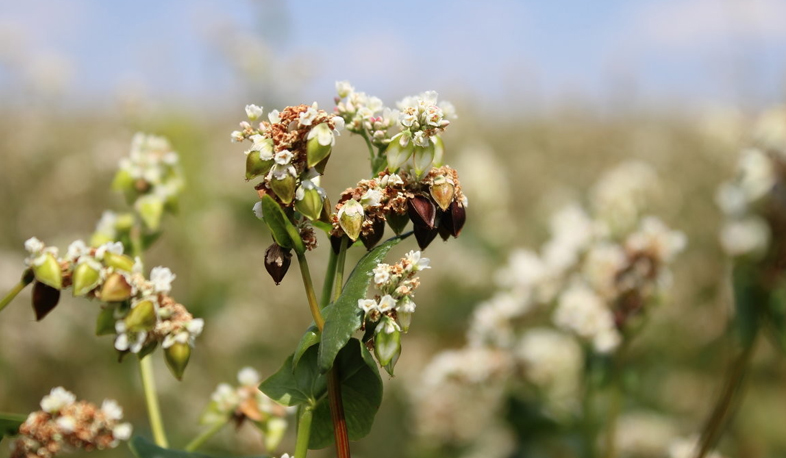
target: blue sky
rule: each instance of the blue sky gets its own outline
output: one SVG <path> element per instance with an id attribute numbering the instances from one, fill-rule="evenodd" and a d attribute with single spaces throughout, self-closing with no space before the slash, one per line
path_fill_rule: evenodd
<path id="1" fill-rule="evenodd" d="M 608 103 L 765 106 L 783 101 L 786 88 L 786 0 L 517 1 L 513 0 L 474 1 L 318 2 L 183 0 L 106 1 L 96 0 L 30 0 L 0 3 L 0 83 L 6 94 L 26 87 L 57 89 L 70 100 L 98 104 L 125 92 L 140 93 L 157 100 L 176 100 L 191 106 L 246 103 L 249 96 L 292 104 L 294 96 L 329 104 L 334 80 L 349 79 L 360 89 L 389 99 L 432 88 L 452 99 L 483 100 L 489 107 L 512 101 L 543 109 L 575 98 L 601 106 Z"/>

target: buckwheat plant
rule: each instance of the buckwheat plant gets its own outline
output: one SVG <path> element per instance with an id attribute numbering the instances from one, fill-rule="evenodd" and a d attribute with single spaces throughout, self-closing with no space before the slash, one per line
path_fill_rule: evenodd
<path id="1" fill-rule="evenodd" d="M 721 245 L 731 260 L 735 310 L 732 325 L 736 332 L 738 347 L 736 356 L 729 367 L 719 397 L 704 426 L 694 454 L 698 458 L 707 457 L 711 448 L 717 443 L 730 419 L 733 404 L 741 399 L 743 384 L 760 334 L 765 333 L 779 350 L 786 351 L 786 247 L 784 243 L 786 232 L 786 121 L 786 108 L 780 107 L 764 114 L 756 124 L 749 146 L 742 151 L 738 161 L 736 175 L 729 181 L 720 186 L 717 193 L 717 201 L 726 218 L 720 237 Z"/>
<path id="2" fill-rule="evenodd" d="M 463 227 L 467 203 L 456 171 L 443 163 L 444 149 L 441 135 L 455 116 L 452 105 L 438 101 L 434 91 L 403 99 L 396 109 L 384 106 L 380 99 L 356 91 L 348 82 L 338 82 L 335 108 L 329 112 L 320 109 L 317 104 L 291 106 L 265 114 L 262 108 L 250 104 L 246 108 L 247 119 L 231 136 L 235 142 L 247 142 L 245 178 L 254 181 L 259 200 L 253 210 L 271 230 L 274 241 L 265 254 L 265 265 L 275 283 L 283 281 L 295 251 L 313 323 L 279 371 L 262 382 L 259 388 L 276 402 L 298 409 L 298 433 L 295 457 L 304 458 L 308 449 L 323 448 L 335 442 L 338 457 L 349 457 L 349 440 L 358 440 L 368 433 L 381 400 L 382 386 L 376 363 L 392 375 L 402 350 L 401 335 L 409 329 L 415 307 L 414 296 L 421 272 L 429 267 L 429 261 L 418 251 L 410 251 L 398 263 L 383 262 L 390 249 L 413 233 L 422 251 L 439 235 L 443 240 L 458 236 Z M 371 173 L 341 193 L 333 206 L 320 185 L 338 137 L 344 129 L 363 138 L 368 148 Z M 318 300 L 306 255 L 318 246 L 317 231 L 323 231 L 328 238 L 330 255 Z M 354 246 L 368 250 L 344 281 L 346 252 Z M 397 235 L 380 244 L 387 225 Z M 410 220 L 413 224 L 411 232 L 404 232 Z M 373 281 L 374 292 L 366 292 Z M 348 400 L 341 393 L 351 393 Z"/>
<path id="3" fill-rule="evenodd" d="M 499 291 L 475 309 L 468 329 L 466 347 L 439 353 L 427 367 L 413 394 L 419 433 L 433 443 L 449 444 L 468 456 L 510 456 L 516 446 L 509 432 L 504 420 L 506 407 L 510 419 L 527 418 L 527 426 L 516 425 L 521 447 L 533 446 L 537 433 L 559 428 L 582 440 L 565 445 L 584 457 L 617 456 L 616 422 L 622 407 L 625 387 L 623 381 L 629 356 L 627 351 L 671 283 L 670 264 L 687 243 L 684 235 L 667 227 L 660 219 L 643 212 L 658 190 L 657 176 L 647 164 L 627 161 L 601 178 L 589 193 L 588 209 L 578 203 L 567 205 L 553 216 L 550 223 L 551 235 L 539 252 L 521 249 L 512 252 L 507 265 L 496 274 Z M 543 453 L 532 447 L 518 450 L 525 455 Z"/>

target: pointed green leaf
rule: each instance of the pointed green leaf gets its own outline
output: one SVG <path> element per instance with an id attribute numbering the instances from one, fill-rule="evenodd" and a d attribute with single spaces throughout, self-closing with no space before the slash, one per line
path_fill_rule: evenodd
<path id="1" fill-rule="evenodd" d="M 212 456 L 200 453 L 168 449 L 157 446 L 152 442 L 145 438 L 140 436 L 135 436 L 129 441 L 128 445 L 133 454 L 138 458 L 216 458 Z M 257 458 L 267 458 L 267 456 L 260 456 Z"/>
<path id="2" fill-rule="evenodd" d="M 272 234 L 277 244 L 285 248 L 290 248 L 301 254 L 305 252 L 305 247 L 298 231 L 275 200 L 270 195 L 264 195 L 261 201 L 262 210 L 264 219 Z"/>
<path id="3" fill-rule="evenodd" d="M 274 374 L 262 382 L 259 387 L 261 391 L 274 400 L 286 406 L 293 406 L 305 403 L 314 403 L 327 392 L 326 377 L 320 373 L 316 363 L 318 350 L 316 346 L 309 346 L 299 359 L 297 366 L 293 367 L 293 355 L 289 356 L 283 366 Z"/>
<path id="4" fill-rule="evenodd" d="M 336 360 L 336 367 L 339 373 L 342 401 L 350 440 L 360 440 L 370 432 L 374 419 L 382 400 L 383 385 L 377 366 L 371 355 L 362 343 L 356 339 L 352 339 L 339 353 Z M 330 414 L 328 397 L 324 396 L 318 403 L 314 411 L 309 448 L 314 449 L 324 448 L 332 444 L 334 440 L 332 421 Z"/>
<path id="5" fill-rule="evenodd" d="M 353 333 L 360 328 L 363 314 L 358 305 L 358 300 L 365 298 L 366 292 L 373 276 L 372 271 L 384 258 L 392 247 L 411 234 L 411 233 L 405 235 L 392 238 L 367 253 L 358 263 L 350 275 L 339 297 L 330 309 L 325 311 L 325 323 L 319 348 L 319 368 L 324 373 L 330 369 L 336 356 L 349 340 Z"/>
<path id="6" fill-rule="evenodd" d="M 17 434 L 21 425 L 28 418 L 24 415 L 16 414 L 0 413 L 0 439 L 4 436 L 13 436 Z"/>

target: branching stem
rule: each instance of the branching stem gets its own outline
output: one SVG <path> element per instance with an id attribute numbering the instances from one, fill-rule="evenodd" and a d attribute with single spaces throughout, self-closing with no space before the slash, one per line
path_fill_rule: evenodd
<path id="1" fill-rule="evenodd" d="M 228 417 L 226 421 L 217 423 L 213 425 L 208 429 L 199 434 L 199 435 L 186 445 L 184 450 L 189 452 L 193 452 L 197 450 L 208 440 L 224 427 L 228 423 Z"/>

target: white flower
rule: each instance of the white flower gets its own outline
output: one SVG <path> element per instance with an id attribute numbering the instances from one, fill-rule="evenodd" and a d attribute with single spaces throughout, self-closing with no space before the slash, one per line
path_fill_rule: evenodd
<path id="1" fill-rule="evenodd" d="M 337 93 L 340 98 L 344 98 L 348 96 L 354 92 L 354 87 L 347 81 L 336 81 L 335 85 Z"/>
<path id="2" fill-rule="evenodd" d="M 229 412 L 235 409 L 240 402 L 240 398 L 235 389 L 227 383 L 222 383 L 217 386 L 216 390 L 212 393 L 211 398 L 216 404 L 216 405 L 221 412 Z"/>
<path id="3" fill-rule="evenodd" d="M 427 124 L 434 127 L 440 127 L 442 124 L 443 115 L 442 111 L 439 107 L 432 105 L 427 108 L 424 115 L 426 120 Z"/>
<path id="4" fill-rule="evenodd" d="M 153 285 L 154 292 L 168 294 L 171 290 L 171 283 L 176 277 L 169 268 L 160 266 L 153 268 L 150 274 L 150 280 Z"/>
<path id="5" fill-rule="evenodd" d="M 26 240 L 24 244 L 25 248 L 29 253 L 34 254 L 39 254 L 45 248 L 45 244 L 41 241 L 35 237 L 31 237 L 30 239 Z"/>
<path id="6" fill-rule="evenodd" d="M 244 137 L 243 133 L 239 131 L 233 131 L 230 136 L 232 142 L 239 142 L 243 141 Z"/>
<path id="7" fill-rule="evenodd" d="M 379 287 L 387 283 L 390 279 L 389 269 L 389 265 L 384 263 L 380 263 L 373 269 L 374 279 L 375 285 Z"/>
<path id="8" fill-rule="evenodd" d="M 260 382 L 260 376 L 258 372 L 254 369 L 250 367 L 243 367 L 238 373 L 238 380 L 242 386 L 247 386 L 256 387 Z"/>
<path id="9" fill-rule="evenodd" d="M 306 111 L 299 114 L 299 121 L 300 125 L 305 126 L 310 126 L 315 118 L 317 117 L 318 113 L 318 107 L 317 102 L 314 102 L 311 107 L 309 107 Z"/>
<path id="10" fill-rule="evenodd" d="M 345 126 L 345 121 L 342 117 L 338 116 L 334 116 L 331 120 L 332 121 L 334 125 L 334 129 L 333 131 L 336 136 L 340 135 L 340 131 L 344 130 Z"/>
<path id="11" fill-rule="evenodd" d="M 379 311 L 384 313 L 385 312 L 394 309 L 396 306 L 397 301 L 391 296 L 386 294 L 380 299 L 378 307 Z"/>
<path id="12" fill-rule="evenodd" d="M 399 123 L 406 128 L 410 128 L 417 120 L 416 112 L 412 111 L 408 112 L 402 111 L 399 116 Z"/>
<path id="13" fill-rule="evenodd" d="M 658 259 L 666 262 L 670 262 L 676 254 L 682 251 L 687 244 L 687 238 L 682 232 L 670 230 L 662 221 L 655 217 L 650 216 L 642 220 L 639 230 L 628 237 L 625 242 L 626 248 L 635 252 L 641 252 L 645 251 L 650 253 Z"/>
<path id="14" fill-rule="evenodd" d="M 293 153 L 288 150 L 283 150 L 275 154 L 274 158 L 276 163 L 280 165 L 286 165 L 290 164 L 294 156 Z"/>
<path id="15" fill-rule="evenodd" d="M 762 197 L 770 191 L 774 185 L 776 180 L 776 172 L 774 168 L 772 159 L 764 152 L 757 149 L 748 149 L 743 152 L 738 164 L 739 174 L 739 183 L 740 187 L 747 197 L 749 201 L 753 202 Z"/>
<path id="16" fill-rule="evenodd" d="M 367 315 L 376 309 L 378 309 L 377 302 L 373 299 L 358 299 L 358 307 L 363 310 L 366 315 Z"/>
<path id="17" fill-rule="evenodd" d="M 105 253 L 109 252 L 115 254 L 122 255 L 124 250 L 122 242 L 108 242 L 97 248 L 95 256 L 96 259 L 101 260 L 104 258 Z"/>
<path id="18" fill-rule="evenodd" d="M 257 201 L 254 205 L 252 209 L 253 212 L 258 219 L 263 220 L 263 216 L 262 209 L 261 201 Z"/>
<path id="19" fill-rule="evenodd" d="M 421 256 L 421 251 L 412 251 L 408 252 L 405 256 L 405 260 L 412 266 L 412 270 L 415 272 L 430 268 L 429 263 L 430 263 L 430 259 Z"/>
<path id="20" fill-rule="evenodd" d="M 253 104 L 245 106 L 245 111 L 249 120 L 253 121 L 259 118 L 263 113 L 263 108 Z"/>
<path id="21" fill-rule="evenodd" d="M 76 422 L 74 418 L 69 416 L 62 416 L 56 419 L 56 423 L 59 429 L 64 433 L 69 434 L 75 431 L 76 427 Z"/>
<path id="22" fill-rule="evenodd" d="M 113 437 L 117 440 L 126 440 L 130 439 L 133 429 L 131 423 L 123 423 L 117 425 L 113 427 L 112 431 Z"/>
<path id="23" fill-rule="evenodd" d="M 426 135 L 424 131 L 418 131 L 414 133 L 412 140 L 415 145 L 422 147 L 428 147 L 429 145 L 429 137 Z"/>
<path id="24" fill-rule="evenodd" d="M 61 387 L 56 387 L 51 390 L 49 395 L 45 396 L 41 401 L 40 405 L 43 411 L 53 414 L 58 412 L 63 408 L 74 403 L 76 399 L 75 395 Z"/>
<path id="25" fill-rule="evenodd" d="M 185 324 L 185 328 L 189 333 L 191 337 L 195 337 L 200 335 L 204 328 L 204 320 L 201 318 L 195 318 Z"/>
<path id="26" fill-rule="evenodd" d="M 394 186 L 396 185 L 403 186 L 404 182 L 399 175 L 394 173 L 389 175 L 384 176 L 380 181 L 381 186 L 385 187 L 388 186 Z"/>
<path id="27" fill-rule="evenodd" d="M 770 237 L 770 229 L 766 222 L 758 217 L 752 216 L 741 220 L 727 222 L 722 229 L 720 237 L 721 244 L 725 252 L 731 256 L 741 256 L 751 254 L 762 254 L 768 248 Z"/>
<path id="28" fill-rule="evenodd" d="M 101 409 L 105 416 L 110 420 L 118 420 L 122 419 L 123 415 L 123 410 L 115 400 L 105 399 L 102 404 Z"/>
<path id="29" fill-rule="evenodd" d="M 361 201 L 360 201 L 364 208 L 375 207 L 381 205 L 381 200 L 383 196 L 382 192 L 378 189 L 372 188 L 366 191 L 361 197 Z"/>
<path id="30" fill-rule="evenodd" d="M 557 307 L 552 317 L 554 322 L 558 327 L 575 332 L 579 336 L 590 340 L 599 339 L 593 342 L 596 350 L 600 352 L 607 352 L 616 348 L 619 342 L 609 333 L 616 332 L 613 315 L 599 296 L 584 284 L 579 282 L 573 282 L 559 297 Z"/>
<path id="31" fill-rule="evenodd" d="M 162 348 L 166 349 L 170 347 L 176 343 L 180 343 L 184 344 L 188 342 L 190 337 L 188 332 L 179 332 L 175 333 L 171 333 L 167 335 L 164 339 L 162 343 Z"/>
<path id="32" fill-rule="evenodd" d="M 346 201 L 339 211 L 337 215 L 339 219 L 345 214 L 351 217 L 357 215 L 364 215 L 364 211 L 362 205 L 355 200 L 351 199 Z"/>
<path id="33" fill-rule="evenodd" d="M 279 110 L 272 110 L 268 115 L 269 122 L 273 124 L 276 124 L 281 122 Z"/>

